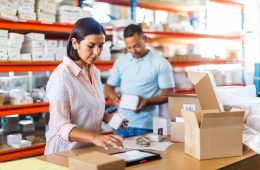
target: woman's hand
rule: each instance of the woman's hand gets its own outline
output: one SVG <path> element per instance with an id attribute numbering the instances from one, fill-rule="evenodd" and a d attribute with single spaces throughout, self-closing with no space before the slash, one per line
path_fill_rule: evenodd
<path id="1" fill-rule="evenodd" d="M 93 139 L 92 143 L 98 146 L 102 147 L 106 150 L 110 147 L 117 148 L 122 150 L 123 148 L 123 138 L 120 136 L 111 134 L 107 135 L 98 135 L 98 134 L 94 136 Z"/>

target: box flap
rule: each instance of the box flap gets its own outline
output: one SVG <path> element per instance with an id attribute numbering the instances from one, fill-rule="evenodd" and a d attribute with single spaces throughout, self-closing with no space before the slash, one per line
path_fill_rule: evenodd
<path id="1" fill-rule="evenodd" d="M 230 111 L 232 112 L 235 111 L 244 111 L 245 112 L 243 120 L 243 122 L 245 122 L 247 117 L 249 113 L 249 111 L 241 109 L 242 108 L 234 108 L 232 107 Z"/>
<path id="2" fill-rule="evenodd" d="M 196 110 L 196 113 L 195 111 L 197 119 L 199 126 L 200 127 L 202 119 L 202 115 L 206 113 L 218 113 L 219 111 L 215 109 L 216 110 Z"/>
<path id="3" fill-rule="evenodd" d="M 201 107 L 204 110 L 218 109 L 220 111 L 224 111 L 224 108 L 222 103 L 220 99 L 217 94 L 216 85 L 215 81 L 211 72 L 188 72 L 188 76 L 194 85 L 195 90 L 197 94 Z"/>
<path id="4" fill-rule="evenodd" d="M 182 109 L 181 112 L 184 119 L 185 124 L 187 124 L 195 128 L 199 128 L 198 122 L 195 112 L 193 112 Z"/>
<path id="5" fill-rule="evenodd" d="M 200 128 L 206 128 L 224 126 L 242 125 L 243 123 L 244 111 L 237 111 L 235 112 L 217 112 L 213 114 L 211 113 L 205 113 L 202 115 L 201 124 Z"/>

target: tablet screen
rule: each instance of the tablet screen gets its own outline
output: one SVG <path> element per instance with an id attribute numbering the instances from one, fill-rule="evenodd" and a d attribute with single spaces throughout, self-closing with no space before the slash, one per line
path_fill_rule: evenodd
<path id="1" fill-rule="evenodd" d="M 146 161 L 145 162 L 154 160 L 159 159 L 161 158 L 159 154 L 155 153 L 148 152 L 139 150 L 131 150 L 129 151 L 128 151 L 120 153 L 112 154 L 112 156 L 113 156 L 124 159 L 126 163 L 127 166 L 140 163 L 145 163 L 142 161 Z"/>

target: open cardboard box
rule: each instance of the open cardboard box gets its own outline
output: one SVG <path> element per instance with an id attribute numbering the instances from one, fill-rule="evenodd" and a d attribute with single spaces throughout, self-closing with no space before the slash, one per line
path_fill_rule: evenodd
<path id="1" fill-rule="evenodd" d="M 212 73 L 208 72 L 188 72 L 188 76 L 194 85 L 200 104 L 202 111 L 192 111 L 182 110 L 182 114 L 184 118 L 185 126 L 185 153 L 186 153 L 200 160 L 205 159 L 219 158 L 223 157 L 238 156 L 242 155 L 242 130 L 243 126 L 244 110 L 226 111 L 225 113 L 223 105 L 216 92 L 216 85 Z"/>
<path id="2" fill-rule="evenodd" d="M 184 142 L 185 137 L 184 134 L 184 122 L 176 122 L 176 117 L 181 117 L 181 109 L 186 108 L 184 107 L 189 107 L 197 109 L 199 109 L 201 108 L 197 96 L 192 94 L 190 94 L 185 95 L 172 95 L 168 97 L 168 112 L 170 113 L 171 121 L 172 119 L 171 126 L 171 141 L 178 142 Z"/>

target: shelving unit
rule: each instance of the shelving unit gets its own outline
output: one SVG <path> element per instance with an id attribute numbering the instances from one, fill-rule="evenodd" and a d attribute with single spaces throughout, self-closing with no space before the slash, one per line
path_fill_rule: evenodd
<path id="1" fill-rule="evenodd" d="M 51 24 L 44 24 L 38 21 L 16 22 L 0 19 L 0 29 L 7 29 L 12 31 L 31 32 L 31 31 L 47 33 L 53 35 L 57 33 L 67 36 L 71 30 L 73 25 L 71 24 L 63 24 L 58 22 Z M 39 61 L 23 62 L 18 61 L 16 62 L 4 62 L 0 61 L 0 72 L 8 72 L 47 71 L 53 71 L 60 62 L 58 61 L 45 61 L 37 62 Z M 203 38 L 222 39 L 227 40 L 240 40 L 243 38 L 239 35 L 226 35 L 206 34 L 202 33 L 180 32 L 175 32 L 173 31 L 169 32 L 155 31 L 145 30 L 145 34 L 151 36 L 155 37 L 170 38 L 194 39 Z M 45 144 L 42 143 L 27 147 L 16 149 L 8 149 L 0 150 L 0 162 L 5 161 L 11 160 L 28 156 L 32 156 L 42 154 L 44 151 Z M 32 114 L 42 112 L 49 112 L 49 103 L 34 103 L 36 104 L 31 104 L 15 106 L 0 106 L 0 117 L 5 116 L 16 114 Z M 180 62 L 170 61 L 171 65 L 175 67 L 183 67 L 200 65 L 217 64 L 243 64 L 243 61 L 215 60 L 211 61 L 190 61 Z M 154 6 L 138 2 L 138 7 L 145 8 L 155 10 L 164 10 L 169 12 L 182 13 L 189 15 L 187 11 L 183 12 L 178 9 L 174 9 L 170 7 L 160 6 Z M 107 70 L 112 68 L 113 61 L 100 61 L 95 64 L 101 70 Z M 100 2 L 106 2 L 111 4 L 118 5 L 129 6 L 129 1 L 125 0 L 97 0 Z M 220 3 L 228 5 L 240 6 L 242 10 L 244 5 L 231 0 L 209 0 L 212 2 Z M 185 94 L 188 92 L 184 90 L 178 90 L 177 92 L 180 94 Z M 106 99 L 106 104 L 112 104 L 112 101 Z M 108 34 L 112 32 L 112 29 L 105 29 Z"/>

